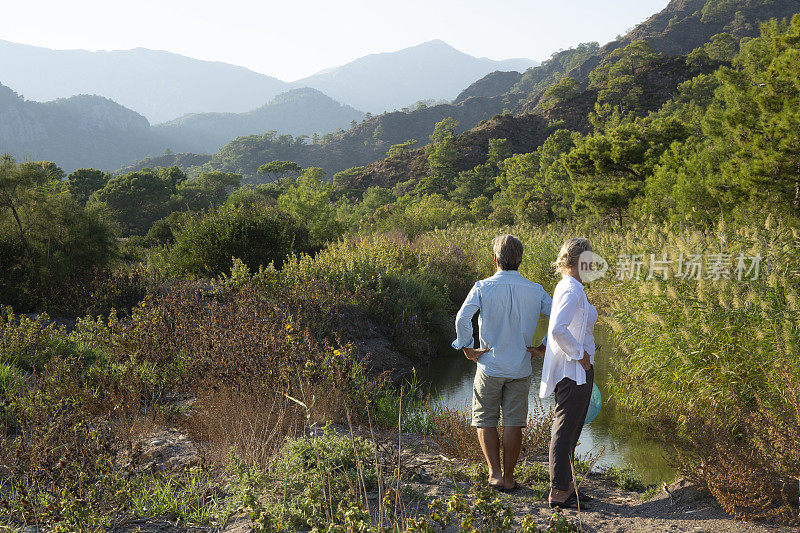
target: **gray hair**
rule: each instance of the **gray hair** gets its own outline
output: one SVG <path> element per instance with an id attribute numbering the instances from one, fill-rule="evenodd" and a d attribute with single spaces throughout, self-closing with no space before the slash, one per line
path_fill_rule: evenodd
<path id="1" fill-rule="evenodd" d="M 506 234 L 495 237 L 492 242 L 493 252 L 500 268 L 504 270 L 517 270 L 521 264 L 523 252 L 523 246 L 520 240 L 516 237 L 510 234 Z"/>
<path id="2" fill-rule="evenodd" d="M 565 274 L 573 267 L 577 266 L 581 254 L 588 251 L 592 251 L 592 246 L 587 238 L 580 237 L 578 238 L 571 238 L 564 242 L 556 260 L 552 265 L 559 273 Z"/>

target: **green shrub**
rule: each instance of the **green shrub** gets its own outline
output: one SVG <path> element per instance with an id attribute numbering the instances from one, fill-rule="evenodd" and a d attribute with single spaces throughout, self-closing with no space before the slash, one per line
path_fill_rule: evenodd
<path id="1" fill-rule="evenodd" d="M 612 482 L 624 490 L 634 492 L 638 492 L 642 493 L 648 490 L 649 487 L 640 479 L 636 475 L 631 466 L 622 467 L 610 465 L 601 467 L 601 473 Z"/>
<path id="2" fill-rule="evenodd" d="M 18 368 L 27 371 L 42 371 L 45 365 L 53 356 L 68 356 L 77 355 L 78 347 L 52 323 L 48 324 L 50 318 L 44 313 L 33 318 L 23 315 L 17 316 L 7 307 L 5 316 L 0 316 L 0 363 Z"/>
<path id="3" fill-rule="evenodd" d="M 213 277 L 230 271 L 233 257 L 238 258 L 253 269 L 270 264 L 281 265 L 289 254 L 310 251 L 308 230 L 293 218 L 277 211 L 250 206 L 235 207 L 225 206 L 189 217 L 176 237 L 175 242 L 166 253 L 166 270 L 172 275 L 188 275 L 202 277 Z"/>
<path id="4" fill-rule="evenodd" d="M 365 491 L 374 491 L 378 489 L 374 443 L 361 439 L 327 433 L 323 436 L 288 440 L 271 462 L 270 471 L 275 478 L 283 480 L 272 492 L 274 496 L 288 493 L 292 500 L 287 508 L 282 509 L 282 519 L 297 527 L 321 527 L 325 522 L 335 518 L 344 523 L 348 519 L 342 512 L 352 503 L 362 499 Z M 272 515 L 278 514 L 277 505 L 273 505 Z"/>
<path id="5" fill-rule="evenodd" d="M 313 257 L 307 256 L 291 258 L 280 273 L 286 286 L 295 286 L 301 283 L 322 282 L 346 291 L 351 295 L 349 302 L 391 328 L 395 342 L 411 356 L 419 357 L 427 341 L 448 339 L 450 335 L 451 314 L 472 285 L 475 274 L 473 268 L 458 247 L 444 242 L 423 239 L 413 242 L 401 235 L 384 235 L 355 237 L 350 240 L 332 244 Z"/>
<path id="6" fill-rule="evenodd" d="M 213 521 L 220 506 L 221 495 L 219 490 L 215 488 L 210 473 L 198 467 L 180 473 L 143 474 L 135 476 L 122 487 L 122 501 L 128 505 L 134 514 L 141 517 L 161 517 L 180 522 L 202 525 L 208 524 Z"/>
<path id="7" fill-rule="evenodd" d="M 515 477 L 519 483 L 529 488 L 538 499 L 548 499 L 550 491 L 550 484 L 549 473 L 543 464 L 537 462 L 521 461 L 515 470 Z"/>

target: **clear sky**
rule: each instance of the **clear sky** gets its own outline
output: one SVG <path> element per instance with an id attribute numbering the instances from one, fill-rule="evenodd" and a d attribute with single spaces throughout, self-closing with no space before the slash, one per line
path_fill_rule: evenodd
<path id="1" fill-rule="evenodd" d="M 523 57 L 541 61 L 554 52 L 590 40 L 603 44 L 667 6 L 668 0 L 408 0 L 393 2 L 378 0 L 221 0 L 31 0 L 1 2 L 0 39 L 58 49 L 112 50 L 140 47 L 165 50 L 197 58 L 227 62 L 290 81 L 371 53 L 393 51 L 438 38 L 471 55 L 496 59 Z"/>

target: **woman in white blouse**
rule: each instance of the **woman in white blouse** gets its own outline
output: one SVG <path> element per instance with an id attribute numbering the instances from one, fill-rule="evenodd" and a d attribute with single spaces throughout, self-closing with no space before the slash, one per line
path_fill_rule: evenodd
<path id="1" fill-rule="evenodd" d="M 575 450 L 587 413 L 593 385 L 594 373 L 593 369 L 595 348 L 593 332 L 598 315 L 595 307 L 589 303 L 582 284 L 580 257 L 583 253 L 592 251 L 590 242 L 584 238 L 572 238 L 564 243 L 556 261 L 553 265 L 562 276 L 554 291 L 540 386 L 540 397 L 545 398 L 555 391 L 555 417 L 549 452 L 549 469 L 551 485 L 549 500 L 551 507 L 577 507 L 577 497 L 572 481 L 572 464 Z"/>

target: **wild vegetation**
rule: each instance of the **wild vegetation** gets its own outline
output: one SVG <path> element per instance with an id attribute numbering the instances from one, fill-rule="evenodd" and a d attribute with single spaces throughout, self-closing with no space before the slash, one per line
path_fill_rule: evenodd
<path id="1" fill-rule="evenodd" d="M 320 531 L 365 530 L 379 522 L 399 530 L 429 531 L 455 521 L 498 531 L 511 529 L 506 509 L 477 486 L 469 497 L 434 504 L 427 515 L 395 520 L 404 476 L 381 465 L 376 441 L 338 435 L 307 439 L 328 422 L 366 427 L 427 430 L 449 453 L 476 458 L 462 415 L 432 407 L 425 417 L 410 418 L 409 403 L 424 408 L 416 387 L 397 389 L 360 346 L 362 330 L 377 330 L 395 359 L 422 363 L 449 334 L 452 314 L 473 282 L 493 270 L 487 243 L 500 231 L 514 231 L 527 246 L 521 271 L 551 291 L 556 281 L 550 265 L 565 237 L 585 234 L 611 267 L 604 278 L 590 285 L 590 294 L 625 355 L 614 362 L 615 401 L 645 421 L 671 446 L 676 467 L 736 517 L 799 523 L 800 331 L 800 150 L 800 14 L 791 20 L 766 23 L 760 37 L 741 41 L 722 33 L 685 56 L 666 56 L 637 39 L 602 56 L 584 79 L 556 75 L 541 88 L 540 111 L 585 110 L 585 129 L 542 118 L 541 143 L 522 153 L 520 141 L 486 127 L 485 154 L 465 159 L 471 147 L 453 119 L 439 121 L 424 148 L 402 139 L 385 165 L 418 165 L 408 179 L 390 186 L 373 186 L 358 167 L 327 177 L 322 169 L 299 164 L 280 151 L 264 151 L 247 163 L 265 182 L 245 184 L 241 172 L 206 171 L 188 175 L 176 167 L 139 170 L 114 177 L 86 168 L 66 176 L 54 162 L 17 162 L 7 155 L 0 166 L 0 288 L 5 309 L 0 325 L 3 511 L 15 524 L 40 523 L 62 530 L 99 529 L 119 515 L 158 516 L 195 523 L 222 522 L 242 505 L 266 531 L 305 524 Z M 119 460 L 147 427 L 176 424 L 204 446 L 202 465 L 176 473 L 138 471 L 135 462 Z M 648 79 L 672 71 L 681 81 L 674 96 L 653 88 Z M 546 415 L 525 436 L 530 450 L 540 450 L 546 436 Z M 715 20 L 728 14 L 727 3 L 709 2 L 702 16 Z M 620 484 L 637 485 L 624 471 L 608 473 Z M 380 494 L 377 514 L 364 504 L 375 490 Z M 531 465 L 525 479 L 541 484 L 541 474 Z M 269 144 L 292 145 L 295 139 L 271 136 Z M 235 481 L 226 487 L 216 481 L 221 474 Z M 556 516 L 552 528 L 573 526 Z M 500 116 L 498 126 L 518 119 Z"/>

